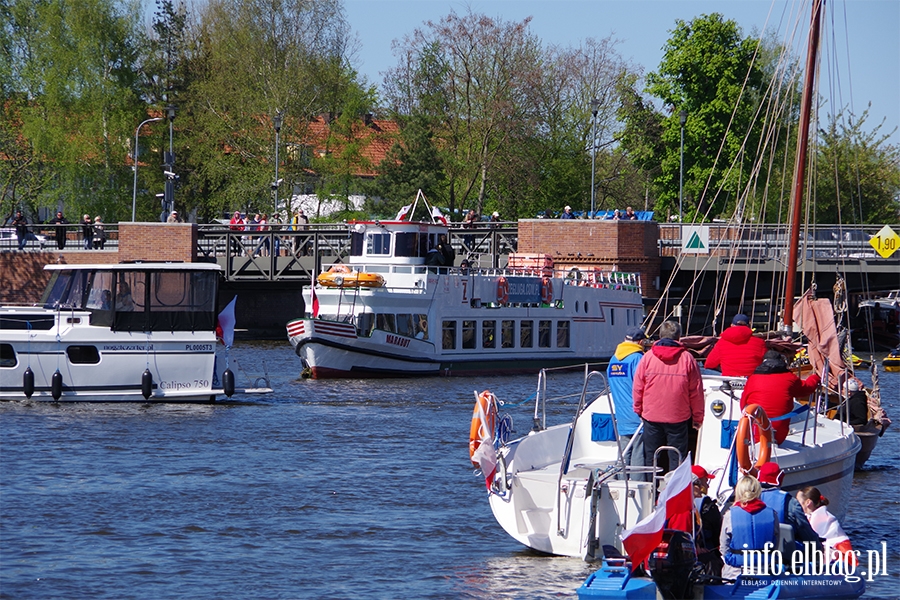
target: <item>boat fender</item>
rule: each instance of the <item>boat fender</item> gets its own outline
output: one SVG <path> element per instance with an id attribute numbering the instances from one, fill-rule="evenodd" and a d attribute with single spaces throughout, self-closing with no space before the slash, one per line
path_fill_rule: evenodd
<path id="1" fill-rule="evenodd" d="M 141 382 L 141 393 L 145 400 L 151 396 L 152 392 L 153 379 L 151 371 L 148 369 L 144 369 L 146 370 L 142 373 Z"/>
<path id="2" fill-rule="evenodd" d="M 541 294 L 541 299 L 544 304 L 551 304 L 553 300 L 553 288 L 552 279 L 549 277 L 544 277 L 542 281 Z"/>
<path id="3" fill-rule="evenodd" d="M 486 390 L 477 396 L 471 423 L 469 447 L 470 457 L 475 468 L 480 468 L 480 464 L 472 458 L 482 442 L 493 443 L 496 428 L 498 411 L 497 400 L 493 393 Z"/>
<path id="4" fill-rule="evenodd" d="M 31 399 L 34 392 L 35 387 L 34 382 L 34 373 L 29 365 L 23 374 L 23 390 L 26 398 Z"/>
<path id="5" fill-rule="evenodd" d="M 62 375 L 58 369 L 54 373 L 51 378 L 51 394 L 54 400 L 58 400 L 61 396 L 62 392 L 62 387 L 63 379 Z"/>
<path id="6" fill-rule="evenodd" d="M 762 465 L 769 461 L 771 455 L 772 429 L 770 422 L 763 408 L 756 404 L 750 404 L 743 410 L 736 434 L 735 448 L 739 467 L 742 471 L 755 476 Z M 759 440 L 759 453 L 755 463 L 751 464 L 750 448 L 753 444 L 752 423 L 757 425 Z"/>
<path id="7" fill-rule="evenodd" d="M 507 279 L 504 277 L 499 277 L 497 283 L 497 300 L 499 304 L 506 304 L 509 299 L 509 285 Z"/>
<path id="8" fill-rule="evenodd" d="M 229 369 L 225 369 L 222 379 L 223 381 L 223 389 L 227 397 L 231 397 L 235 391 L 235 377 L 233 372 Z"/>

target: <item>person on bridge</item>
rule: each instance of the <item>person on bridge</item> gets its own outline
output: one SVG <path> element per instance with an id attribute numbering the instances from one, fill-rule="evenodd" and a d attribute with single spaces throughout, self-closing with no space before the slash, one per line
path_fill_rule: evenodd
<path id="1" fill-rule="evenodd" d="M 752 403 L 761 406 L 770 420 L 774 433 L 774 442 L 781 445 L 789 433 L 790 419 L 774 420 L 793 411 L 794 398 L 808 396 L 814 392 L 821 381 L 819 375 L 814 373 L 804 381 L 789 370 L 785 357 L 777 351 L 768 349 L 761 364 L 748 379 L 740 399 L 741 410 Z M 754 424 L 754 440 L 758 439 L 756 428 Z"/>
<path id="2" fill-rule="evenodd" d="M 54 225 L 54 237 L 58 249 L 61 250 L 65 249 L 67 231 L 65 226 L 70 223 L 63 215 L 62 211 L 57 211 L 56 216 L 48 222 L 49 224 Z"/>
<path id="3" fill-rule="evenodd" d="M 706 359 L 704 366 L 709 369 L 720 368 L 722 375 L 727 376 L 750 376 L 762 362 L 766 349 L 765 341 L 753 335 L 753 331 L 749 325 L 749 318 L 743 314 L 738 314 L 733 318 L 731 326 L 723 331 L 719 340 Z"/>
<path id="4" fill-rule="evenodd" d="M 567 205 L 564 209 L 564 212 L 561 214 L 560 219 L 575 219 L 575 215 L 572 212 L 572 211 L 571 207 Z"/>

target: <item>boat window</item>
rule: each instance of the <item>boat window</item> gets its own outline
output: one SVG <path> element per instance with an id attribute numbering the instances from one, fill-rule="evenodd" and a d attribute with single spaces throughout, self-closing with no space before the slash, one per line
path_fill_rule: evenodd
<path id="1" fill-rule="evenodd" d="M 557 341 L 556 346 L 559 348 L 568 348 L 570 345 L 570 325 L 569 321 L 559 321 L 557 324 Z"/>
<path id="2" fill-rule="evenodd" d="M 377 329 L 393 333 L 397 332 L 395 315 L 391 314 L 376 314 L 376 327 Z"/>
<path id="3" fill-rule="evenodd" d="M 533 321 L 529 320 L 521 321 L 520 328 L 520 347 L 525 348 L 529 348 L 533 347 Z"/>
<path id="4" fill-rule="evenodd" d="M 584 301 L 584 313 L 588 313 L 588 306 L 589 306 L 587 301 Z"/>
<path id="5" fill-rule="evenodd" d="M 442 348 L 445 350 L 450 350 L 455 349 L 456 335 L 456 321 L 443 321 L 442 326 Z"/>
<path id="6" fill-rule="evenodd" d="M 414 257 L 418 256 L 419 234 L 415 232 L 399 232 L 395 234 L 395 256 L 400 257 Z"/>
<path id="7" fill-rule="evenodd" d="M 92 311 L 91 320 L 91 325 L 111 326 L 113 322 L 113 273 L 109 271 L 98 271 L 93 274 L 93 279 L 90 286 L 86 308 Z"/>
<path id="8" fill-rule="evenodd" d="M 462 349 L 474 349 L 476 346 L 475 342 L 476 334 L 476 320 L 464 320 L 462 323 Z"/>
<path id="9" fill-rule="evenodd" d="M 211 271 L 160 271 L 151 273 L 149 305 L 151 330 L 174 330 L 184 331 L 211 330 L 215 327 L 217 313 L 215 303 L 215 295 L 218 274 Z"/>
<path id="10" fill-rule="evenodd" d="M 428 340 L 428 333 L 427 314 L 416 314 L 413 315 L 415 322 L 415 338 Z"/>
<path id="11" fill-rule="evenodd" d="M 11 344 L 2 343 L 0 346 L 0 368 L 11 368 L 17 366 L 17 359 L 15 351 Z"/>
<path id="12" fill-rule="evenodd" d="M 413 315 L 409 314 L 397 314 L 397 333 L 406 336 L 413 337 L 415 331 L 414 326 Z"/>
<path id="13" fill-rule="evenodd" d="M 496 348 L 496 320 L 484 320 L 482 323 L 482 348 Z"/>
<path id="14" fill-rule="evenodd" d="M 46 308 L 54 309 L 58 307 L 60 299 L 64 296 L 67 288 L 71 280 L 72 273 L 69 271 L 54 271 L 41 299 L 41 304 Z"/>
<path id="15" fill-rule="evenodd" d="M 148 320 L 145 312 L 147 287 L 146 282 L 147 273 L 138 271 L 132 272 L 118 272 L 115 279 L 114 290 L 114 308 L 115 312 L 113 326 L 115 330 L 132 331 L 148 331 Z"/>
<path id="16" fill-rule="evenodd" d="M 353 231 L 351 233 L 350 256 L 362 256 L 363 252 L 364 242 L 364 233 Z"/>
<path id="17" fill-rule="evenodd" d="M 368 231 L 366 234 L 366 254 L 371 256 L 374 255 L 390 255 L 391 251 L 391 237 L 390 233 L 383 231 Z"/>
<path id="18" fill-rule="evenodd" d="M 56 318 L 54 314 L 34 314 L 13 312 L 4 315 L 0 315 L 0 331 L 5 330 L 25 330 L 29 329 L 34 330 L 50 330 L 55 326 Z"/>
<path id="19" fill-rule="evenodd" d="M 614 308 L 610 308 L 610 323 L 613 327 L 615 324 L 615 310 Z"/>
<path id="20" fill-rule="evenodd" d="M 503 320 L 501 323 L 501 348 L 510 348 L 514 347 L 515 321 L 511 320 Z"/>
<path id="21" fill-rule="evenodd" d="M 67 346 L 66 353 L 70 363 L 77 364 L 98 364 L 100 361 L 99 353 L 96 346 L 82 346 L 72 345 L 74 346 Z"/>
<path id="22" fill-rule="evenodd" d="M 370 337 L 375 325 L 375 315 L 372 313 L 365 313 L 357 315 L 356 320 L 357 332 L 360 337 Z"/>
<path id="23" fill-rule="evenodd" d="M 59 271 L 54 274 L 46 289 L 42 303 L 46 308 L 55 309 L 65 308 L 70 309 L 79 309 L 84 307 L 84 295 L 87 288 L 87 280 L 91 272 L 84 270 L 77 271 Z"/>
<path id="24" fill-rule="evenodd" d="M 551 348 L 551 341 L 552 321 L 548 320 L 540 320 L 538 323 L 538 344 L 539 348 Z"/>

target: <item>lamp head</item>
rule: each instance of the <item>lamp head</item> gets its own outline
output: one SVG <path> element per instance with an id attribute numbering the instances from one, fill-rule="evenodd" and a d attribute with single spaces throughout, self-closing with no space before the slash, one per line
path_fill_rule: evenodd
<path id="1" fill-rule="evenodd" d="M 274 114 L 273 121 L 274 128 L 276 132 L 280 132 L 283 122 L 283 112 L 279 111 Z"/>
<path id="2" fill-rule="evenodd" d="M 166 108 L 166 113 L 167 117 L 170 122 L 174 120 L 176 111 L 176 107 L 173 105 L 168 105 Z"/>

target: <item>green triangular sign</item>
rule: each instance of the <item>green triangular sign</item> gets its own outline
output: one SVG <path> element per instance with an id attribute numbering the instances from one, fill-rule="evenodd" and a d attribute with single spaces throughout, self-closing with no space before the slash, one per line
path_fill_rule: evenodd
<path id="1" fill-rule="evenodd" d="M 706 248 L 697 232 L 693 232 L 686 247 L 688 249 L 706 249 Z"/>

